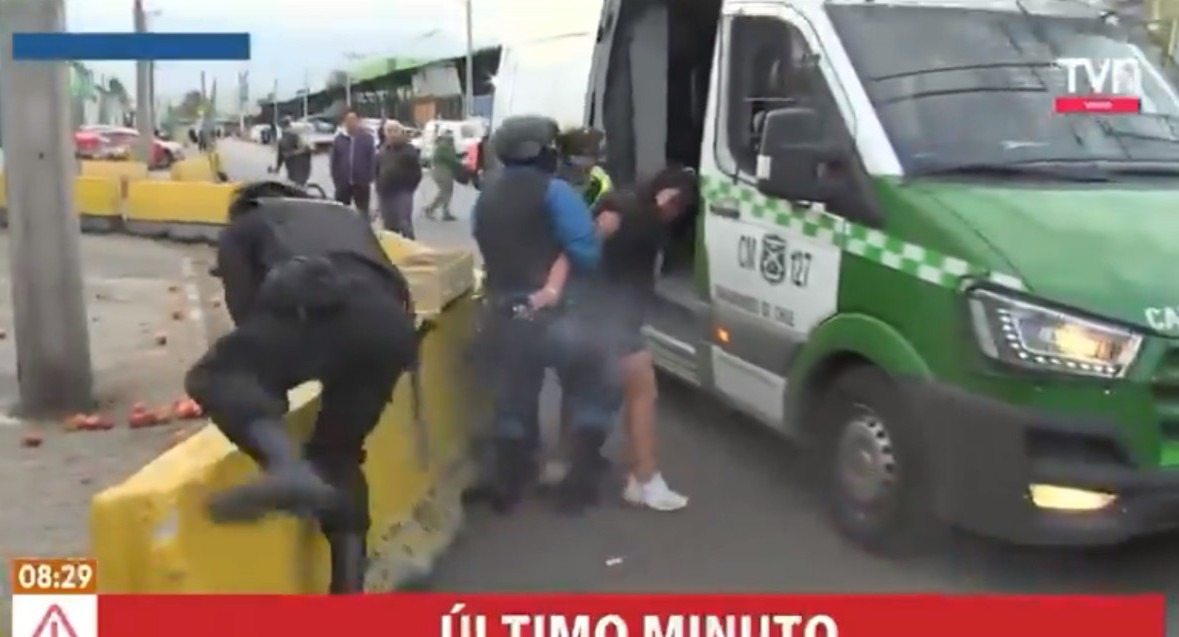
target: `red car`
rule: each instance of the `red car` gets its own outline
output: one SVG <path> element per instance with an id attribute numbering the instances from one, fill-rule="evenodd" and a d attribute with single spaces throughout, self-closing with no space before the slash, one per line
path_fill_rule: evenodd
<path id="1" fill-rule="evenodd" d="M 109 139 L 99 133 L 93 131 L 79 130 L 74 133 L 75 153 L 77 157 L 87 159 L 103 159 L 112 158 L 111 156 L 113 149 Z"/>
<path id="2" fill-rule="evenodd" d="M 90 148 L 95 146 L 104 147 L 95 158 L 112 159 L 126 159 L 132 155 L 132 148 L 139 138 L 139 132 L 132 128 L 103 125 L 88 125 L 80 128 L 75 134 L 75 143 L 81 156 L 83 146 Z M 183 158 L 183 152 L 179 144 L 158 139 L 153 139 L 149 164 L 152 169 L 166 169 L 174 162 Z M 97 144 L 91 137 L 95 135 L 98 139 Z"/>

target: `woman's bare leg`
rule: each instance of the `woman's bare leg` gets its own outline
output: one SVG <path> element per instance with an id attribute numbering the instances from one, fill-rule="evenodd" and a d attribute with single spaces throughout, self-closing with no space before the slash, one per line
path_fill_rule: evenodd
<path id="1" fill-rule="evenodd" d="M 672 490 L 667 484 L 658 469 L 657 456 L 656 412 L 658 393 L 652 358 L 649 352 L 642 350 L 625 357 L 622 362 L 624 389 L 624 404 L 623 411 L 625 432 L 627 436 L 630 473 L 623 498 L 634 504 L 660 511 L 674 511 L 684 508 L 688 502 L 688 498 Z"/>
<path id="2" fill-rule="evenodd" d="M 657 473 L 655 419 L 657 388 L 651 356 L 648 351 L 641 351 L 629 355 L 622 360 L 624 388 L 623 420 L 628 443 L 629 466 L 632 476 L 642 482 L 648 481 Z"/>

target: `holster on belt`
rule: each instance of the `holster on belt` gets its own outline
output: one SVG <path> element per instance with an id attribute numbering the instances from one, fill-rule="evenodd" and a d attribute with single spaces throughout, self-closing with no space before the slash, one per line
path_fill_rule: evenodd
<path id="1" fill-rule="evenodd" d="M 482 299 L 474 335 L 467 352 L 469 358 L 475 365 L 491 367 L 500 364 L 521 338 L 536 338 L 560 313 L 560 308 L 544 308 L 536 311 L 531 308 L 528 297 L 517 295 L 510 296 L 488 295 Z"/>
<path id="2" fill-rule="evenodd" d="M 338 268 L 330 259 L 323 257 L 306 257 L 298 256 L 284 261 L 269 270 L 259 289 L 259 302 L 261 306 L 278 313 L 290 313 L 302 316 L 309 314 L 325 313 L 337 310 L 346 302 L 351 281 L 349 276 Z"/>

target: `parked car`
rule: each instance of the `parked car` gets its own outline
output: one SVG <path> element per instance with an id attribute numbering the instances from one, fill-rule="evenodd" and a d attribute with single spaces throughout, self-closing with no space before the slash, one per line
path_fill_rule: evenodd
<path id="1" fill-rule="evenodd" d="M 330 149 L 337 133 L 337 124 L 319 119 L 298 120 L 292 124 L 296 131 L 306 139 L 308 144 L 317 152 L 322 152 Z"/>
<path id="2" fill-rule="evenodd" d="M 96 132 L 80 130 L 74 133 L 73 137 L 75 148 L 75 155 L 80 158 L 87 159 L 96 159 L 100 158 L 105 146 L 109 145 L 109 140 L 105 139 L 102 135 Z"/>
<path id="3" fill-rule="evenodd" d="M 268 144 L 272 142 L 272 124 L 258 124 L 253 126 L 249 130 L 249 139 L 255 143 L 264 144 Z"/>
<path id="4" fill-rule="evenodd" d="M 107 125 L 85 125 L 79 129 L 78 133 L 86 133 L 95 134 L 106 140 L 107 151 L 103 159 L 125 159 L 131 156 L 133 146 L 139 138 L 139 131 L 132 128 Z M 182 145 L 176 142 L 153 138 L 149 167 L 154 170 L 167 169 L 176 161 L 183 159 L 184 153 Z"/>

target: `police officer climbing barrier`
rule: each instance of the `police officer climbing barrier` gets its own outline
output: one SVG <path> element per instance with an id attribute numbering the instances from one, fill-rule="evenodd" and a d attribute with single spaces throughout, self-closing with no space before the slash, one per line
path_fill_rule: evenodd
<path id="1" fill-rule="evenodd" d="M 505 119 L 490 141 L 503 168 L 487 181 L 472 211 L 474 236 L 484 257 L 485 291 L 488 312 L 482 336 L 485 341 L 485 353 L 493 358 L 497 369 L 494 403 L 494 470 L 489 492 L 493 506 L 503 512 L 513 509 L 537 473 L 540 449 L 538 402 L 546 367 L 556 369 L 565 401 L 569 401 L 574 450 L 570 472 L 557 491 L 558 504 L 565 509 L 579 509 L 595 501 L 603 467 L 599 457 L 601 447 L 616 416 L 618 390 L 590 346 L 579 340 L 563 299 L 557 303 L 553 291 L 546 287 L 550 269 L 563 252 L 579 276 L 591 276 L 600 259 L 600 247 L 588 206 L 569 184 L 556 177 L 558 124 L 546 117 L 521 116 Z"/>
<path id="2" fill-rule="evenodd" d="M 234 329 L 217 341 L 187 374 L 186 389 L 228 438 L 261 466 L 262 475 L 252 482 L 213 495 L 208 504 L 209 515 L 219 523 L 248 523 L 274 511 L 316 518 L 331 547 L 331 593 L 353 593 L 363 591 L 367 532 L 370 525 L 368 485 L 362 470 L 364 440 L 375 426 L 402 373 L 410 370 L 419 429 L 418 336 L 408 284 L 363 219 L 341 204 L 309 199 L 303 190 L 287 184 L 264 182 L 243 186 L 230 208 L 229 221 L 218 244 L 216 274 L 221 278 Z M 287 391 L 312 379 L 322 384 L 322 405 L 306 448 L 301 454 L 283 428 Z"/>

